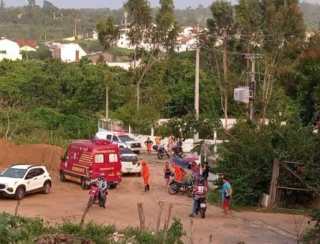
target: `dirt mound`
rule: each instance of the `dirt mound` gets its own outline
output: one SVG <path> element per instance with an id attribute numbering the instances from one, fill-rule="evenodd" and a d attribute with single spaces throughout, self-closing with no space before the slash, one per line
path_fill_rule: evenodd
<path id="1" fill-rule="evenodd" d="M 56 146 L 40 144 L 16 145 L 4 140 L 0 140 L 0 168 L 3 168 L 9 165 L 14 164 L 41 164 L 46 166 L 51 171 L 56 171 L 59 165 L 60 159 L 64 152 L 63 148 Z"/>

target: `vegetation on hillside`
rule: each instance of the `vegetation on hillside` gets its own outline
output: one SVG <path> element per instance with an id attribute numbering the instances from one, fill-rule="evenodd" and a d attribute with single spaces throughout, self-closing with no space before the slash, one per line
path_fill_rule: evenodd
<path id="1" fill-rule="evenodd" d="M 95 28 L 97 22 L 106 18 L 106 16 L 111 16 L 119 25 L 123 20 L 124 10 L 122 9 L 117 10 L 103 9 L 83 9 L 79 10 L 75 9 L 59 9 L 51 5 L 47 4 L 42 7 L 36 6 L 30 7 L 30 6 L 11 8 L 0 8 L 0 32 L 2 36 L 6 36 L 13 39 L 20 38 L 27 38 L 39 40 L 57 40 L 74 35 L 74 31 L 75 23 L 77 23 L 77 29 L 79 34 L 91 34 Z M 198 23 L 205 27 L 206 21 L 210 16 L 210 9 L 202 6 L 195 9 L 188 8 L 183 10 L 177 9 L 175 11 L 175 15 L 180 26 L 185 26 L 195 25 Z M 308 28 L 317 29 L 319 26 L 320 7 L 315 4 L 301 3 L 301 7 L 304 13 L 304 17 Z M 156 15 L 157 9 L 153 9 L 151 14 Z"/>

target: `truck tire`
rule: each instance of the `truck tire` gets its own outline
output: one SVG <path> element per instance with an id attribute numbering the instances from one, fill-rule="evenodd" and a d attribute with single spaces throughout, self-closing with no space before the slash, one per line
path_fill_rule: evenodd
<path id="1" fill-rule="evenodd" d="M 25 188 L 23 186 L 19 186 L 16 190 L 15 197 L 16 200 L 22 200 L 24 198 L 25 194 Z"/>
<path id="2" fill-rule="evenodd" d="M 60 171 L 60 180 L 61 182 L 65 182 L 66 180 L 65 175 L 63 171 Z"/>
<path id="3" fill-rule="evenodd" d="M 86 179 L 82 177 L 80 182 L 81 186 L 82 189 L 85 190 L 89 189 L 89 186 L 87 184 L 87 180 Z"/>
<path id="4" fill-rule="evenodd" d="M 116 189 L 118 185 L 118 183 L 112 183 L 109 185 L 109 189 Z"/>

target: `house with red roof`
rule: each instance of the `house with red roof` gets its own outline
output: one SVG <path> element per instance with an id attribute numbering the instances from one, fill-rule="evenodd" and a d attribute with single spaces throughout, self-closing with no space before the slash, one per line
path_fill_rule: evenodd
<path id="1" fill-rule="evenodd" d="M 18 39 L 17 41 L 16 39 L 16 44 L 17 42 L 20 48 L 20 51 L 25 52 L 36 51 L 38 48 L 39 47 L 36 41 L 35 40 L 25 39 Z"/>

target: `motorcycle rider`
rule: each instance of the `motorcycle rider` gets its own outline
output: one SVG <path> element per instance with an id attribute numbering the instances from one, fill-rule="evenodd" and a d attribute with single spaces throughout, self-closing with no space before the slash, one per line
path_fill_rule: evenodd
<path id="1" fill-rule="evenodd" d="M 198 214 L 198 213 L 200 206 L 200 199 L 206 198 L 206 197 L 208 190 L 207 185 L 206 187 L 205 181 L 203 177 L 201 177 L 197 180 L 196 181 L 193 190 L 193 194 L 192 201 L 193 199 L 192 206 L 192 213 L 188 216 L 193 217 Z"/>
<path id="2" fill-rule="evenodd" d="M 98 188 L 99 192 L 98 194 L 99 206 L 103 208 L 105 208 L 105 200 L 107 193 L 108 195 L 107 188 L 108 190 L 108 185 L 106 180 L 101 174 L 99 177 L 91 182 L 91 184 L 96 184 Z"/>

